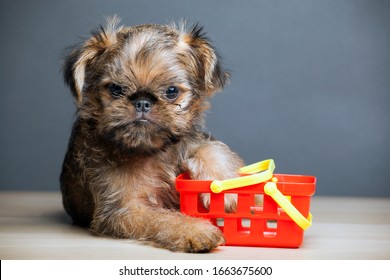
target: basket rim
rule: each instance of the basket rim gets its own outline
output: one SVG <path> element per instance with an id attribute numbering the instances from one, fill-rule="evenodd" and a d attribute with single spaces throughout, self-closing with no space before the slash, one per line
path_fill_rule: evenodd
<path id="1" fill-rule="evenodd" d="M 273 174 L 278 180 L 277 184 L 277 188 L 285 195 L 292 196 L 313 196 L 315 192 L 316 184 L 316 177 L 311 175 L 282 174 Z M 210 186 L 213 181 L 211 180 L 192 180 L 187 172 L 184 172 L 176 177 L 176 187 L 177 191 L 181 192 L 204 193 L 209 193 L 213 194 L 211 190 L 210 191 Z M 219 194 L 229 193 L 244 194 L 264 194 L 264 186 L 268 181 L 262 183 L 256 184 L 234 189 L 223 191 Z"/>

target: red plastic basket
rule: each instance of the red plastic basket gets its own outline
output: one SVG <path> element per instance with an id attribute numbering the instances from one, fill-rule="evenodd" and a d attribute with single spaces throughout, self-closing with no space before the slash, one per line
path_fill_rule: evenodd
<path id="1" fill-rule="evenodd" d="M 211 181 L 191 180 L 188 174 L 184 173 L 176 177 L 176 187 L 180 194 L 181 211 L 188 215 L 208 219 L 216 226 L 220 228 L 225 237 L 226 245 L 239 246 L 279 247 L 292 248 L 298 248 L 302 243 L 304 230 L 293 221 L 287 214 L 275 201 L 272 197 L 264 193 L 264 186 L 268 181 L 261 183 L 235 189 L 224 191 L 220 193 L 213 193 L 210 189 Z M 305 217 L 309 217 L 310 205 L 310 197 L 315 193 L 316 178 L 312 176 L 277 174 L 272 175 L 277 179 L 277 189 L 285 196 L 290 197 L 291 204 Z M 237 194 L 238 198 L 237 203 L 237 210 L 233 213 L 225 213 L 224 198 L 225 194 Z M 210 204 L 208 209 L 206 209 L 200 199 L 201 194 L 210 194 Z M 255 206 L 255 195 L 259 195 L 263 196 L 263 206 Z"/>

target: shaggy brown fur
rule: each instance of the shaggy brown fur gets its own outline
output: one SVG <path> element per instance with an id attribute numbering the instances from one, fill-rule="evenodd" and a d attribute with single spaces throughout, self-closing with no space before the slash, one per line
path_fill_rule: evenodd
<path id="1" fill-rule="evenodd" d="M 223 88 L 229 75 L 221 69 L 219 58 L 199 27 L 144 25 L 132 27 L 118 27 L 117 18 L 108 21 L 107 27 L 96 30 L 84 44 L 74 48 L 66 59 L 64 66 L 64 77 L 75 98 L 77 106 L 77 116 L 64 162 L 60 180 L 64 207 L 76 224 L 88 227 L 95 233 L 119 238 L 130 238 L 152 242 L 157 246 L 175 251 L 194 252 L 208 252 L 224 242 L 223 234 L 208 221 L 183 215 L 179 211 L 179 197 L 174 184 L 176 176 L 185 170 L 195 179 L 224 179 L 237 176 L 237 170 L 242 164 L 240 158 L 221 142 L 212 139 L 204 133 L 203 116 L 211 96 Z M 226 200 L 227 211 L 235 207 L 234 196 Z M 205 195 L 204 202 L 207 207 L 208 199 Z"/>

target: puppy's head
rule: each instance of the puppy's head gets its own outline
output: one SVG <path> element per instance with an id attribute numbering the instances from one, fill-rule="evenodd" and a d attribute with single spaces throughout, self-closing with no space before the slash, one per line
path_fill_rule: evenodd
<path id="1" fill-rule="evenodd" d="M 126 150 L 148 153 L 161 149 L 167 145 L 177 142 L 180 138 L 202 125 L 203 113 L 208 107 L 208 99 L 216 92 L 222 89 L 229 75 L 221 69 L 219 58 L 198 25 L 188 28 L 181 26 L 144 25 L 132 27 L 119 27 L 117 18 L 113 18 L 108 21 L 107 27 L 92 31 L 92 37 L 78 47 L 74 48 L 64 62 L 64 77 L 76 100 L 79 118 L 91 120 L 96 124 L 96 133 Z"/>

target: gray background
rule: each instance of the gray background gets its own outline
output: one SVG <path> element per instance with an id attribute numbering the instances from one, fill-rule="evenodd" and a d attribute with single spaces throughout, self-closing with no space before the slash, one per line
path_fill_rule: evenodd
<path id="1" fill-rule="evenodd" d="M 0 5 L 0 87 L 0 190 L 59 190 L 58 178 L 70 131 L 75 109 L 69 90 L 63 84 L 60 69 L 62 55 L 66 47 L 76 42 L 93 28 L 104 21 L 103 16 L 118 14 L 126 26 L 151 22 L 164 24 L 182 18 L 201 23 L 224 59 L 224 64 L 233 73 L 230 85 L 212 101 L 213 106 L 207 117 L 208 130 L 242 156 L 247 164 L 268 158 L 275 158 L 278 173 L 309 174 L 318 176 L 317 195 L 390 196 L 390 125 L 390 1 L 326 1 L 322 0 L 250 1 L 205 1 L 118 1 L 85 1 L 1 0 Z"/>

